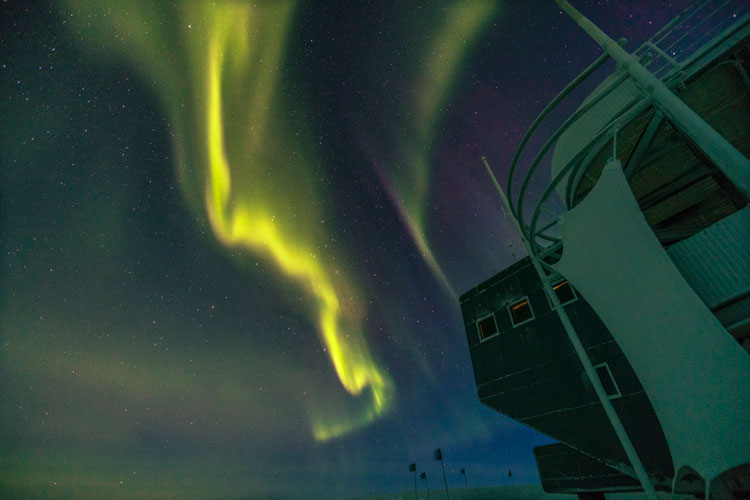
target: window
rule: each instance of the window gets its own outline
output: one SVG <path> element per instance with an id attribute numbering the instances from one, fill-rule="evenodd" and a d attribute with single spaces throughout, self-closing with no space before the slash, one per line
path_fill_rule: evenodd
<path id="1" fill-rule="evenodd" d="M 529 302 L 528 297 L 526 297 L 508 306 L 508 308 L 513 326 L 517 326 L 521 324 L 534 319 L 534 315 Z"/>
<path id="2" fill-rule="evenodd" d="M 563 305 L 574 300 L 577 298 L 573 289 L 568 280 L 563 280 L 553 285 L 553 289 L 558 298 Z"/>
<path id="3" fill-rule="evenodd" d="M 480 342 L 486 340 L 495 335 L 499 334 L 495 318 L 493 314 L 477 321 L 477 325 L 479 336 Z"/>
<path id="4" fill-rule="evenodd" d="M 621 397 L 621 394 L 607 363 L 605 363 L 594 366 L 596 372 L 609 399 L 615 399 Z"/>

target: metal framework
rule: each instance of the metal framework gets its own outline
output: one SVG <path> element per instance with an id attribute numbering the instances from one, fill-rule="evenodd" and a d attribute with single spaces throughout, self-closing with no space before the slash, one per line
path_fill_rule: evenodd
<path id="1" fill-rule="evenodd" d="M 662 122 L 666 118 L 715 164 L 744 195 L 750 197 L 750 161 L 671 91 L 687 77 L 702 68 L 717 54 L 750 32 L 750 3 L 728 0 L 718 3 L 705 0 L 695 2 L 631 54 L 623 50 L 624 39 L 615 42 L 564 0 L 556 0 L 559 6 L 602 47 L 604 53 L 572 81 L 545 107 L 524 136 L 512 160 L 504 193 L 485 158 L 483 162 L 496 188 L 502 204 L 515 224 L 532 262 L 595 391 L 649 500 L 657 500 L 655 489 L 591 362 L 552 285 L 560 276 L 550 264 L 560 258 L 563 244 L 560 238 L 549 232 L 558 224 L 558 215 L 544 206 L 562 181 L 568 179 L 563 202 L 568 209 L 575 204 L 574 195 L 589 165 L 611 139 L 613 144 L 613 154 L 610 161 L 617 162 L 617 132 L 626 124 L 649 109 L 653 110 L 639 142 L 624 169 L 627 177 L 633 174 Z M 524 209 L 530 185 L 538 168 L 552 147 L 570 126 L 627 80 L 631 80 L 638 90 L 637 96 L 615 116 L 550 180 L 533 210 L 529 224 L 525 221 Z M 619 72 L 609 83 L 581 106 L 550 136 L 528 166 L 515 203 L 513 187 L 521 156 L 534 133 L 560 102 L 609 59 L 614 60 Z M 547 222 L 540 222 L 543 211 L 553 217 Z"/>
<path id="2" fill-rule="evenodd" d="M 559 5 L 575 19 L 606 51 L 563 89 L 538 116 L 522 139 L 511 163 L 505 190 L 509 201 L 509 209 L 530 243 L 529 253 L 545 259 L 559 257 L 562 245 L 556 234 L 550 234 L 557 224 L 557 214 L 545 206 L 562 181 L 567 179 L 564 206 L 570 208 L 574 203 L 573 196 L 588 166 L 604 145 L 613 138 L 623 126 L 644 111 L 653 109 L 653 115 L 641 140 L 624 169 L 629 177 L 636 169 L 644 152 L 662 120 L 667 118 L 699 148 L 728 178 L 746 196 L 750 197 L 750 161 L 672 93 L 686 78 L 703 68 L 715 55 L 750 33 L 750 3 L 727 0 L 719 3 L 703 0 L 696 2 L 666 25 L 630 55 L 623 48 L 625 39 L 614 42 L 564 0 L 557 0 Z M 528 222 L 525 209 L 528 204 L 529 190 L 539 166 L 563 133 L 589 110 L 608 96 L 620 85 L 630 78 L 640 90 L 639 95 L 604 127 L 549 183 L 534 207 Z M 612 58 L 620 71 L 615 78 L 573 113 L 547 140 L 528 165 L 516 200 L 514 189 L 522 155 L 529 141 L 541 124 L 562 101 L 595 71 Z M 552 216 L 547 222 L 540 221 L 545 213 Z"/>

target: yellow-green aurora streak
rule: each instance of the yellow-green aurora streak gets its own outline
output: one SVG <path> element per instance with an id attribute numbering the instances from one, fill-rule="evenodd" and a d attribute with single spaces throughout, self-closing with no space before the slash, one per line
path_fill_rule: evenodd
<path id="1" fill-rule="evenodd" d="M 173 7 L 157 7 L 147 2 L 110 3 L 102 0 L 72 1 L 82 23 L 78 28 L 107 50 L 109 44 L 126 56 L 133 57 L 164 98 L 175 128 L 175 149 L 179 158 L 178 170 L 185 194 L 196 210 L 204 211 L 215 237 L 228 248 L 246 249 L 269 258 L 283 274 L 307 291 L 322 343 L 343 387 L 352 395 L 361 395 L 363 408 L 339 416 L 313 410 L 311 425 L 315 439 L 323 441 L 361 427 L 386 412 L 392 399 L 392 383 L 370 354 L 361 327 L 361 314 L 348 295 L 352 283 L 335 264 L 335 253 L 327 256 L 317 207 L 324 201 L 312 172 L 309 148 L 301 132 L 282 119 L 291 104 L 278 91 L 284 68 L 283 54 L 294 9 L 293 2 L 263 2 L 255 6 L 244 2 L 183 2 Z M 187 52 L 174 55 L 169 43 L 174 38 L 161 23 L 175 17 Z"/>

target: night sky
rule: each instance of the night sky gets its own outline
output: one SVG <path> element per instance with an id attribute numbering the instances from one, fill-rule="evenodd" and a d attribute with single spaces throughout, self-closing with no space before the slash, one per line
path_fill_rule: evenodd
<path id="1" fill-rule="evenodd" d="M 462 467 L 471 486 L 505 485 L 509 468 L 517 482 L 539 482 L 531 449 L 550 440 L 478 403 L 457 296 L 524 255 L 510 222 L 505 219 L 479 159 L 485 154 L 501 178 L 527 126 L 562 87 L 601 53 L 552 0 L 489 2 L 240 2 L 71 0 L 52 3 L 5 0 L 0 5 L 0 498 L 329 498 L 406 490 L 412 486 L 411 461 L 436 484 L 440 469 L 431 452 L 441 446 L 450 485 L 463 486 Z M 572 3 L 613 37 L 627 36 L 631 50 L 686 6 L 688 2 L 578 1 Z"/>

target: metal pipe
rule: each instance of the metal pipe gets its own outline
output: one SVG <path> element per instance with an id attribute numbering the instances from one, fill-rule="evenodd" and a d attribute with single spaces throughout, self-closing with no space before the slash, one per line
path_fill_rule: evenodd
<path id="1" fill-rule="evenodd" d="M 512 199 L 512 180 L 517 163 L 526 144 L 538 126 L 557 105 L 565 97 L 586 78 L 609 59 L 608 54 L 602 54 L 587 68 L 566 86 L 544 109 L 532 124 L 522 139 L 511 162 L 510 172 L 509 170 L 507 189 L 509 199 Z M 625 40 L 621 39 L 619 43 L 625 44 Z M 513 209 L 511 204 L 511 211 Z"/>
<path id="2" fill-rule="evenodd" d="M 526 247 L 531 261 L 554 308 L 557 312 L 569 339 L 576 353 L 584 368 L 586 374 L 596 393 L 601 404 L 611 423 L 618 438 L 640 481 L 649 500 L 658 500 L 655 490 L 629 437 L 593 366 L 589 357 L 557 295 L 554 291 L 547 275 L 542 268 L 539 260 L 532 250 L 530 244 L 517 219 L 511 214 L 522 241 Z M 509 211 L 509 203 L 484 156 L 482 160 L 487 171 L 491 178 L 501 202 Z"/>
<path id="3" fill-rule="evenodd" d="M 625 81 L 628 77 L 627 73 L 622 73 L 605 87 L 598 92 L 594 98 L 586 102 L 573 113 L 555 132 L 545 143 L 530 165 L 520 189 L 516 212 L 512 213 L 518 217 L 522 227 L 526 227 L 523 214 L 523 202 L 525 198 L 527 189 L 534 173 L 542 160 L 558 139 L 566 130 L 582 116 L 606 97 L 617 87 Z"/>
<path id="4" fill-rule="evenodd" d="M 709 125 L 694 111 L 678 97 L 660 80 L 643 67 L 636 56 L 630 55 L 600 29 L 565 0 L 556 0 L 557 4 L 615 61 L 619 68 L 628 73 L 645 94 L 651 97 L 654 103 L 677 128 L 693 141 L 696 145 L 746 197 L 750 198 L 750 161 L 720 134 Z"/>
<path id="5" fill-rule="evenodd" d="M 645 45 L 652 49 L 655 52 L 674 68 L 681 69 L 681 64 L 673 58 L 664 50 L 663 50 L 656 45 L 650 42 L 645 42 L 644 46 Z"/>
<path id="6" fill-rule="evenodd" d="M 444 467 L 444 463 L 441 455 L 441 466 L 444 479 L 444 482 L 446 494 L 446 500 L 450 500 L 448 488 L 447 484 L 447 480 Z"/>

